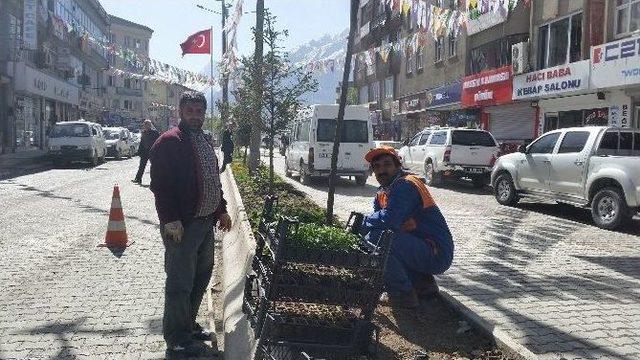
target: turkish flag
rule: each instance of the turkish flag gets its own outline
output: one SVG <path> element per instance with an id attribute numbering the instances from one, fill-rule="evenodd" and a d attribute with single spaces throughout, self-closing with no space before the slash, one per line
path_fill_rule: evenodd
<path id="1" fill-rule="evenodd" d="M 186 41 L 180 44 L 182 51 L 182 57 L 186 54 L 210 54 L 212 46 L 212 29 L 207 29 L 194 34 L 188 37 Z"/>

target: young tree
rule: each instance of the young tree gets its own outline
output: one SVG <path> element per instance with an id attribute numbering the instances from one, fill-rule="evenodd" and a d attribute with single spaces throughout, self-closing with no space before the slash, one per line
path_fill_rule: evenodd
<path id="1" fill-rule="evenodd" d="M 255 42 L 254 61 L 253 68 L 247 69 L 254 72 L 252 89 L 257 100 L 262 97 L 264 84 L 263 75 L 264 70 L 263 65 L 263 51 L 264 39 L 263 35 L 264 25 L 264 0 L 256 0 L 256 25 L 254 33 Z M 259 164 L 260 150 L 260 146 L 262 135 L 262 120 L 261 116 L 262 108 L 262 104 L 259 100 L 253 103 L 254 106 L 252 119 L 253 123 L 250 139 L 250 147 L 249 170 L 250 174 L 255 174 Z"/>
<path id="2" fill-rule="evenodd" d="M 349 87 L 349 76 L 351 69 L 351 64 L 355 34 L 357 27 L 357 12 L 359 8 L 360 0 L 351 0 L 350 25 L 343 76 L 341 88 L 338 117 L 336 123 L 332 156 L 331 161 L 331 166 L 326 214 L 326 224 L 329 225 L 333 224 L 333 209 L 335 193 L 335 186 L 337 178 L 337 157 L 339 153 L 339 149 L 341 133 L 347 99 L 347 91 Z"/>
<path id="3" fill-rule="evenodd" d="M 274 174 L 273 164 L 274 142 L 276 134 L 280 133 L 290 125 L 303 105 L 301 97 L 308 92 L 317 91 L 318 84 L 310 72 L 292 64 L 288 55 L 279 44 L 282 38 L 288 36 L 288 30 L 276 30 L 276 18 L 267 9 L 265 16 L 264 41 L 268 50 L 264 58 L 264 95 L 262 99 L 263 117 L 268 120 L 264 125 L 268 135 L 269 165 L 269 183 L 272 190 Z"/>

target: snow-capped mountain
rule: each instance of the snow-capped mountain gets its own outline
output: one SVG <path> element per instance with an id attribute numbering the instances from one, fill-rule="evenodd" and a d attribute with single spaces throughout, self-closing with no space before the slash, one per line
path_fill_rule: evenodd
<path id="1" fill-rule="evenodd" d="M 329 71 L 315 70 L 313 73 L 318 82 L 318 89 L 315 93 L 309 94 L 304 99 L 307 104 L 331 104 L 336 102 L 336 88 L 341 80 L 344 66 L 344 57 L 346 53 L 346 49 L 348 33 L 348 28 L 341 33 L 333 35 L 325 35 L 317 40 L 312 40 L 293 49 L 289 53 L 290 59 L 292 63 L 304 66 L 307 64 L 329 59 L 335 59 L 335 67 L 333 72 Z M 214 101 L 221 98 L 221 91 L 217 86 L 214 91 Z M 202 72 L 204 75 L 209 73 L 208 65 Z M 204 91 L 208 99 L 210 93 L 208 89 Z"/>

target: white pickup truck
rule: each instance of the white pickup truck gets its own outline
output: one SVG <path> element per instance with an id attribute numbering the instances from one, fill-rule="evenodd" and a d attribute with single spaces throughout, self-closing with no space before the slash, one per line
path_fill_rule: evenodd
<path id="1" fill-rule="evenodd" d="M 437 186 L 446 178 L 470 178 L 476 187 L 482 187 L 486 185 L 493 166 L 499 154 L 499 148 L 493 136 L 487 131 L 476 129 L 446 128 L 427 128 L 417 134 L 404 145 L 399 151 L 404 167 L 417 173 L 425 175 L 426 183 L 431 186 Z"/>
<path id="2" fill-rule="evenodd" d="M 515 205 L 521 196 L 534 196 L 582 207 L 590 207 L 593 220 L 597 226 L 607 229 L 614 229 L 631 219 L 640 209 L 640 130 L 621 128 L 597 127 L 577 127 L 557 130 L 546 133 L 526 147 L 521 146 L 518 152 L 500 157 L 494 167 L 491 179 L 497 201 L 504 205 Z"/>

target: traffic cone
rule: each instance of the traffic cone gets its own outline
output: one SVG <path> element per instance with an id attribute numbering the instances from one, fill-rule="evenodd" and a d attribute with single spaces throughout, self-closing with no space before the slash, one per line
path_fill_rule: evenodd
<path id="1" fill-rule="evenodd" d="M 125 248 L 133 243 L 129 242 L 127 236 L 124 216 L 122 208 L 119 189 L 118 185 L 115 185 L 113 191 L 112 202 L 109 217 L 108 227 L 105 239 L 105 243 L 101 245 L 103 246 L 117 248 Z"/>

